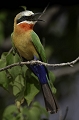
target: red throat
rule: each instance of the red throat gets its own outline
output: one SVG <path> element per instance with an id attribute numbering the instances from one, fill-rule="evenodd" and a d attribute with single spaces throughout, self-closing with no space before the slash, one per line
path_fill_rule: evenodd
<path id="1" fill-rule="evenodd" d="M 35 24 L 30 23 L 32 24 L 24 23 L 20 23 L 18 26 L 23 30 L 25 31 L 32 30 L 34 25 Z"/>

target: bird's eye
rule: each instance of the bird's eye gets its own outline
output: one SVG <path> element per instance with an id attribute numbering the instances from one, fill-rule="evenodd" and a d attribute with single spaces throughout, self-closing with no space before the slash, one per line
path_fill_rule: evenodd
<path id="1" fill-rule="evenodd" d="M 22 16 L 21 18 L 17 19 L 16 23 L 18 24 L 19 23 L 23 21 L 27 21 L 25 20 L 30 21 L 32 21 L 32 15 L 30 16 Z"/>

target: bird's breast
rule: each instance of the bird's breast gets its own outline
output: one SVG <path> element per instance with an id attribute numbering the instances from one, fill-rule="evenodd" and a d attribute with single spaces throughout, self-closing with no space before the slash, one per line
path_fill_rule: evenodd
<path id="1" fill-rule="evenodd" d="M 21 56 L 28 60 L 32 60 L 34 57 L 35 55 L 38 59 L 39 58 L 38 54 L 31 40 L 30 34 L 23 34 L 16 36 L 17 35 L 13 35 L 13 41 L 16 48 L 20 55 Z"/>

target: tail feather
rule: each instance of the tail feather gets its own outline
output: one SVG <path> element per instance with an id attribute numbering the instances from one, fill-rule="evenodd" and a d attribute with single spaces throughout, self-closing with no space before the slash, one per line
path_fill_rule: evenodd
<path id="1" fill-rule="evenodd" d="M 43 84 L 41 85 L 44 98 L 45 104 L 47 111 L 51 113 L 52 114 L 57 112 L 58 110 L 58 106 L 54 96 L 48 84 Z"/>
<path id="2" fill-rule="evenodd" d="M 45 67 L 46 66 L 40 65 L 30 65 L 29 67 L 38 78 L 40 82 L 41 85 L 44 98 L 45 104 L 47 111 L 49 111 L 52 115 L 52 113 L 56 113 L 58 110 L 58 106 L 53 94 L 48 83 L 48 80 L 47 71 Z"/>

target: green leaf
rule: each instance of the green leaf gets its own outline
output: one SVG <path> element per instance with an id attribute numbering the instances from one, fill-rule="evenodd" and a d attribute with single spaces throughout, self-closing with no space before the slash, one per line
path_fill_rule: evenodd
<path id="1" fill-rule="evenodd" d="M 19 62 L 21 61 L 19 56 L 18 55 L 18 54 L 13 55 L 12 53 L 8 54 L 6 57 L 7 65 L 8 65 Z"/>
<path id="2" fill-rule="evenodd" d="M 23 75 L 18 75 L 14 81 L 13 88 L 13 93 L 16 98 L 15 102 L 16 101 L 17 110 L 18 109 L 20 112 L 20 107 L 23 102 L 24 102 L 24 96 L 25 86 L 25 82 L 23 77 L 21 76 Z"/>
<path id="3" fill-rule="evenodd" d="M 19 6 L 23 8 L 23 10 L 26 10 L 28 8 L 25 6 Z"/>
<path id="4" fill-rule="evenodd" d="M 8 79 L 5 71 L 1 71 L 0 74 L 0 86 L 5 87 L 3 88 L 8 89 L 9 81 Z M 1 60 L 0 58 L 0 68 L 2 68 L 6 66 L 6 61 L 5 60 Z"/>
<path id="5" fill-rule="evenodd" d="M 22 74 L 22 71 L 21 66 L 15 66 L 10 69 L 8 69 L 9 74 L 12 76 L 13 80 L 20 74 Z"/>
<path id="6" fill-rule="evenodd" d="M 53 84 L 55 80 L 55 74 L 54 76 L 53 72 L 49 71 L 49 77 L 50 81 L 48 81 L 49 83 L 53 93 L 55 94 L 56 93 L 56 89 Z"/>
<path id="7" fill-rule="evenodd" d="M 37 116 L 41 115 L 40 116 L 44 114 L 45 115 L 47 116 L 45 117 L 48 117 L 48 113 L 46 109 L 47 108 L 42 107 L 39 103 L 40 102 L 34 102 L 32 105 L 31 111 L 35 112 L 35 114 L 39 115 Z M 33 110 L 34 109 L 36 110 Z"/>
<path id="8" fill-rule="evenodd" d="M 24 77 L 23 79 L 22 75 L 18 75 L 14 81 L 13 86 L 13 94 L 16 96 L 20 93 L 24 91 L 25 86 Z"/>
<path id="9" fill-rule="evenodd" d="M 15 105 L 12 105 L 8 106 L 5 110 L 3 114 L 3 119 L 1 120 L 18 120 L 17 117 L 19 112 L 18 111 L 16 106 Z"/>
<path id="10" fill-rule="evenodd" d="M 6 56 L 8 52 L 3 52 L 1 56 L 1 60 L 6 60 Z"/>
<path id="11" fill-rule="evenodd" d="M 17 107 L 15 105 L 11 105 L 7 107 L 6 108 L 4 112 L 3 116 L 6 116 L 12 113 L 17 112 L 18 113 Z"/>
<path id="12" fill-rule="evenodd" d="M 31 106 L 28 112 L 27 108 L 24 107 L 23 111 L 24 115 L 26 115 L 28 120 L 41 120 L 42 115 L 46 115 L 44 116 L 48 117 L 48 114 L 45 108 L 42 107 L 38 102 L 34 102 Z"/>
<path id="13" fill-rule="evenodd" d="M 30 72 L 30 70 L 27 71 L 27 76 L 26 76 L 26 89 L 25 89 L 25 99 L 26 99 L 28 105 L 31 103 L 36 95 L 37 95 L 39 92 L 40 91 L 40 86 L 36 76 L 33 73 Z M 30 75 L 31 74 L 31 75 Z"/>
<path id="14" fill-rule="evenodd" d="M 25 74 L 25 73 L 27 69 L 26 65 L 25 67 L 23 66 L 18 65 L 20 66 L 15 66 L 10 69 L 8 69 L 8 71 L 11 75 L 13 78 L 14 79 L 20 74 L 26 75 Z M 21 61 L 19 56 L 18 55 L 18 54 L 13 55 L 11 52 L 9 55 L 8 54 L 6 58 L 7 64 L 8 65 L 19 62 Z"/>
<path id="15" fill-rule="evenodd" d="M 6 66 L 6 60 L 4 59 L 5 60 L 0 59 L 0 68 L 2 68 Z"/>
<path id="16" fill-rule="evenodd" d="M 26 65 L 23 65 L 21 68 L 22 72 L 21 72 L 23 77 L 26 79 L 26 76 L 28 69 Z"/>
<path id="17" fill-rule="evenodd" d="M 45 118 L 48 118 L 48 114 L 49 115 L 45 108 L 44 108 L 37 102 L 33 102 L 35 103 L 32 103 L 30 107 L 25 107 L 27 106 L 21 107 L 21 111 L 20 113 L 15 105 L 9 105 L 4 111 L 3 115 L 3 119 L 1 120 L 41 120 L 42 116 L 45 116 Z"/>
<path id="18" fill-rule="evenodd" d="M 9 81 L 6 75 L 6 73 L 7 72 L 3 71 L 1 72 L 0 73 L 0 86 L 4 87 L 7 91 L 9 86 Z"/>
<path id="19" fill-rule="evenodd" d="M 55 79 L 55 76 L 53 72 L 49 71 L 49 78 L 52 83 L 54 83 Z"/>

